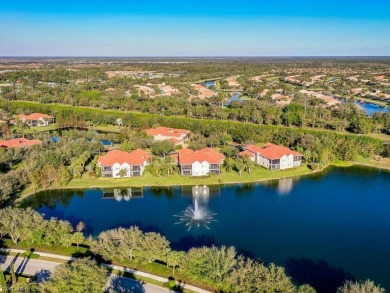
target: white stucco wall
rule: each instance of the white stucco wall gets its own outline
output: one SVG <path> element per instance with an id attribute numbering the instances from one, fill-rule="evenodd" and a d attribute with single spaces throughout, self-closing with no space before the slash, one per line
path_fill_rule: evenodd
<path id="1" fill-rule="evenodd" d="M 179 136 L 163 136 L 159 134 L 157 135 L 155 135 L 154 138 L 155 141 L 160 141 L 169 139 L 173 138 L 179 140 L 184 141 L 185 135 L 186 134 L 183 134 Z"/>
<path id="2" fill-rule="evenodd" d="M 113 178 L 121 178 L 118 173 L 122 169 L 126 169 L 127 171 L 125 176 L 123 177 L 130 177 L 130 165 L 126 163 L 121 164 L 117 163 L 115 163 L 112 167 L 113 174 Z"/>
<path id="3" fill-rule="evenodd" d="M 292 154 L 288 156 L 284 155 L 280 160 L 280 168 L 281 170 L 295 167 L 293 165 L 293 160 L 294 156 Z"/>
<path id="4" fill-rule="evenodd" d="M 280 160 L 280 169 L 282 170 L 299 166 L 301 165 L 301 160 L 299 161 L 294 161 L 294 155 L 292 154 L 288 156 L 284 155 Z M 260 155 L 258 154 L 260 153 L 255 153 L 255 156 L 254 161 L 258 164 L 265 167 L 265 168 L 269 169 L 270 165 L 270 160 Z"/>
<path id="5" fill-rule="evenodd" d="M 208 174 L 210 170 L 210 166 L 208 162 L 205 161 L 201 163 L 199 162 L 194 162 L 192 165 L 192 176 L 204 176 Z"/>

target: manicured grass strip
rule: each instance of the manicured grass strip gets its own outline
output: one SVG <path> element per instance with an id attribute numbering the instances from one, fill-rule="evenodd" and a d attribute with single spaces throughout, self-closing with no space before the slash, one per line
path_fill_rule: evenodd
<path id="1" fill-rule="evenodd" d="M 88 242 L 87 242 L 82 246 L 79 247 L 79 251 L 77 253 L 77 247 L 75 246 L 64 247 L 60 246 L 38 245 L 33 244 L 29 243 L 25 243 L 24 241 L 20 241 L 16 246 L 11 239 L 3 239 L 4 244 L 3 245 L 4 248 L 10 248 L 28 250 L 34 249 L 38 255 L 40 251 L 41 252 L 53 253 L 66 256 L 72 256 L 77 254 L 81 255 L 85 255 L 89 250 L 88 246 Z M 28 251 L 27 254 L 29 253 Z"/>
<path id="2" fill-rule="evenodd" d="M 122 179 L 88 177 L 86 174 L 82 178 L 74 179 L 65 187 L 67 188 L 87 188 L 96 187 L 105 188 L 124 187 L 167 186 L 192 185 L 207 185 L 224 184 L 247 183 L 276 179 L 306 175 L 314 172 L 306 166 L 302 166 L 300 167 L 283 171 L 270 171 L 260 167 L 255 167 L 250 174 L 243 172 L 241 176 L 235 172 L 223 173 L 219 175 L 204 176 L 199 178 L 186 176 L 173 175 L 165 177 L 156 177 L 147 172 L 141 177 L 126 178 Z"/>

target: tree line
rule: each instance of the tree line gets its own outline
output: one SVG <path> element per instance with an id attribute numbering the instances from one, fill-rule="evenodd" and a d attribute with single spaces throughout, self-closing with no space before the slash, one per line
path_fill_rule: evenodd
<path id="1" fill-rule="evenodd" d="M 175 117 L 171 116 L 163 116 L 143 113 L 123 112 L 119 111 L 84 108 L 72 108 L 68 106 L 60 105 L 47 105 L 25 102 L 20 102 L 14 101 L 9 104 L 5 101 L 0 101 L 0 107 L 4 108 L 14 113 L 18 110 L 27 111 L 39 111 L 56 115 L 62 111 L 69 111 L 73 114 L 97 125 L 115 125 L 116 119 L 121 118 L 125 126 L 137 129 L 143 129 L 151 127 L 158 124 L 163 126 L 187 129 L 195 133 L 199 133 L 207 138 L 214 134 L 227 133 L 236 143 L 245 143 L 250 142 L 259 143 L 271 141 L 296 149 L 303 146 L 300 140 L 302 136 L 309 136 L 311 141 L 319 141 L 315 145 L 322 144 L 326 146 L 329 150 L 337 159 L 346 160 L 351 160 L 358 154 L 365 156 L 369 156 L 375 154 L 382 154 L 386 148 L 380 140 L 362 135 L 340 134 L 335 132 L 323 130 L 314 130 L 303 128 L 295 128 L 271 125 L 262 125 L 224 120 L 196 119 L 179 116 Z M 315 151 L 315 149 L 308 148 L 308 150 Z M 307 143 L 305 147 L 310 147 Z"/>
<path id="2" fill-rule="evenodd" d="M 20 241 L 34 245 L 63 246 L 68 247 L 74 243 L 78 245 L 83 243 L 85 239 L 84 235 L 82 232 L 85 226 L 81 221 L 75 230 L 68 221 L 60 220 L 54 217 L 46 221 L 41 214 L 30 208 L 23 209 L 19 208 L 5 207 L 7 208 L 0 209 L 0 240 L 7 236 L 8 236 L 16 246 Z"/>
<path id="3" fill-rule="evenodd" d="M 59 187 L 64 186 L 73 178 L 80 178 L 85 172 L 89 172 L 92 176 L 95 172 L 96 162 L 92 160 L 104 149 L 99 140 L 101 135 L 93 136 L 89 136 L 87 132 L 79 131 L 64 131 L 58 142 L 50 142 L 50 134 L 41 134 L 37 136 L 45 142 L 43 144 L 27 148 L 10 148 L 8 149 L 0 148 L 0 182 L 2 187 L 0 190 L 0 207 L 8 204 L 16 198 L 28 185 L 34 190 L 44 190 L 50 187 Z"/>

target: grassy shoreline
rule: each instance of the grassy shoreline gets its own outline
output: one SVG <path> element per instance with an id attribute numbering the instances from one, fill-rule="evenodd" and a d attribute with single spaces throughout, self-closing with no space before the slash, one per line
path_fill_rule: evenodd
<path id="1" fill-rule="evenodd" d="M 83 189 L 86 188 L 114 188 L 137 187 L 159 187 L 182 186 L 205 185 L 223 185 L 242 184 L 253 183 L 271 180 L 296 177 L 313 174 L 323 170 L 312 171 L 306 166 L 304 165 L 297 168 L 280 171 L 270 171 L 258 166 L 249 174 L 244 172 L 240 177 L 236 172 L 224 173 L 216 175 L 201 177 L 192 177 L 175 175 L 156 177 L 148 173 L 147 173 L 140 177 L 125 178 L 121 179 L 88 177 L 88 175 L 85 175 L 81 178 L 73 179 L 65 186 L 46 189 L 47 190 Z M 35 190 L 30 186 L 25 190 L 17 201 L 41 191 L 42 190 Z"/>
<path id="2" fill-rule="evenodd" d="M 269 171 L 261 167 L 257 167 L 249 174 L 244 172 L 240 177 L 236 172 L 226 173 L 199 178 L 175 175 L 164 177 L 156 177 L 148 173 L 140 177 L 127 178 L 121 179 L 88 177 L 90 176 L 85 175 L 81 178 L 71 180 L 66 186 L 52 187 L 45 190 L 60 190 L 75 189 L 98 188 L 115 188 L 138 187 L 163 187 L 182 186 L 205 185 L 222 185 L 245 184 L 255 183 L 273 180 L 305 176 L 318 173 L 325 172 L 327 168 L 331 166 L 340 167 L 363 166 L 375 168 L 383 170 L 390 170 L 390 160 L 383 163 L 374 159 L 358 157 L 355 161 L 336 161 L 332 162 L 322 169 L 316 170 L 311 170 L 305 165 L 292 169 L 280 171 Z M 17 203 L 29 196 L 37 193 L 43 190 L 34 190 L 31 186 L 24 190 Z"/>

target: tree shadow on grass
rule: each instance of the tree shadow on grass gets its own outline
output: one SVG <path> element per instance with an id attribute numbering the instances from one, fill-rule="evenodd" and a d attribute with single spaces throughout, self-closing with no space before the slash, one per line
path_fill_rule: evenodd
<path id="1" fill-rule="evenodd" d="M 106 287 L 107 292 L 125 293 L 129 292 L 134 293 L 143 293 L 145 292 L 144 283 L 130 278 L 118 276 L 111 275 L 107 288 Z"/>
<path id="2" fill-rule="evenodd" d="M 16 270 L 17 273 L 22 274 L 26 268 L 27 266 L 27 264 L 32 256 L 35 250 L 36 249 L 31 248 L 30 251 L 26 251 L 25 253 L 22 261 L 18 268 Z"/>
<path id="3" fill-rule="evenodd" d="M 51 271 L 49 270 L 41 269 L 41 270 L 35 273 L 35 280 L 37 283 L 41 283 L 46 282 L 50 279 L 51 275 Z"/>
<path id="4" fill-rule="evenodd" d="M 7 250 L 6 250 L 8 247 L 3 239 L 0 239 L 0 265 L 4 263 L 6 258 L 8 254 Z"/>
<path id="5" fill-rule="evenodd" d="M 0 240 L 0 248 L 4 248 L 2 249 L 7 248 L 8 248 L 8 246 L 2 237 Z"/>
<path id="6" fill-rule="evenodd" d="M 336 292 L 337 288 L 341 286 L 348 280 L 354 281 L 353 277 L 350 273 L 346 272 L 340 268 L 332 266 L 327 262 L 323 260 L 314 261 L 306 258 L 302 258 L 300 259 L 289 259 L 286 263 L 286 269 L 288 274 L 298 285 L 305 284 L 309 284 L 316 289 L 318 293 L 323 293 Z"/>

